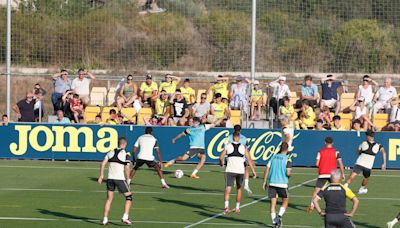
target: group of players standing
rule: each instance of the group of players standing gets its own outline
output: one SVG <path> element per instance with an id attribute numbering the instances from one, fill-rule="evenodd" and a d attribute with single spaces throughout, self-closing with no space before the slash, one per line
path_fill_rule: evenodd
<path id="1" fill-rule="evenodd" d="M 319 173 L 308 212 L 315 210 L 325 218 L 325 227 L 355 227 L 350 218 L 355 214 L 358 206 L 358 199 L 348 186 L 354 179 L 357 174 L 362 174 L 364 178 L 357 194 L 364 194 L 368 191 L 366 187 L 370 176 L 376 154 L 381 151 L 383 158 L 382 170 L 386 170 L 386 157 L 384 148 L 374 141 L 374 133 L 369 130 L 366 134 L 366 141 L 362 142 L 358 149 L 359 157 L 349 177 L 344 184 L 339 183 L 344 179 L 344 169 L 340 153 L 333 146 L 333 139 L 329 137 L 325 138 L 325 147 L 318 152 L 316 159 L 316 164 Z M 104 178 L 104 170 L 107 163 L 109 163 L 107 186 L 107 198 L 104 208 L 103 226 L 108 224 L 108 215 L 116 187 L 126 198 L 125 211 L 121 221 L 126 224 L 133 224 L 129 217 L 129 212 L 132 202 L 132 196 L 129 185 L 138 168 L 144 164 L 155 169 L 160 177 L 163 188 L 169 188 L 162 174 L 163 161 L 158 147 L 157 140 L 153 135 L 151 127 L 147 127 L 144 134 L 138 138 L 134 146 L 132 159 L 125 150 L 127 142 L 125 138 L 119 138 L 119 147 L 108 153 L 101 164 L 100 176 L 98 181 L 101 185 Z M 248 153 L 248 141 L 241 133 L 241 127 L 236 125 L 232 134 L 227 137 L 224 150 L 220 156 L 220 165 L 225 167 L 224 215 L 231 212 L 239 213 L 242 193 L 242 186 L 250 195 L 249 178 L 249 166 L 256 179 L 254 164 Z M 270 210 L 273 227 L 281 227 L 283 216 L 289 203 L 288 186 L 292 168 L 292 157 L 294 130 L 289 125 L 287 117 L 282 117 L 280 121 L 282 126 L 282 141 L 279 152 L 271 158 L 266 167 L 264 174 L 263 188 L 268 191 L 268 197 L 271 201 Z M 197 155 L 199 162 L 190 177 L 196 179 L 200 178 L 197 174 L 204 164 L 206 159 L 205 150 L 205 132 L 213 125 L 202 125 L 199 118 L 193 118 L 193 125 L 173 139 L 172 143 L 184 136 L 189 136 L 190 148 L 185 154 L 167 162 L 163 167 L 168 167 L 179 161 L 184 161 Z M 235 183 L 237 190 L 236 207 L 231 211 L 229 205 L 229 198 L 231 190 Z M 352 200 L 353 208 L 348 214 L 346 211 L 346 198 Z M 278 215 L 275 209 L 278 197 L 283 199 Z M 318 200 L 325 199 L 326 204 L 325 211 L 320 208 Z M 392 227 L 399 218 L 388 223 L 388 227 Z M 159 162 L 155 161 L 153 151 L 155 149 Z M 130 168 L 130 160 L 132 160 L 133 168 Z M 136 155 L 138 147 L 141 151 Z M 340 170 L 336 169 L 339 163 Z"/>

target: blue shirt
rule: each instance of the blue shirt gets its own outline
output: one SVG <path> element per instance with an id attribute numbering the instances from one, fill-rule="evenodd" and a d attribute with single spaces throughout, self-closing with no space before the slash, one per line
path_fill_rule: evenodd
<path id="1" fill-rule="evenodd" d="M 58 124 L 56 123 L 63 124 L 70 124 L 71 122 L 69 118 L 65 117 L 64 116 L 62 120 L 55 119 L 54 122 L 54 123 Z"/>
<path id="2" fill-rule="evenodd" d="M 240 139 L 239 143 L 245 146 L 248 146 L 247 139 L 247 137 L 243 136 L 245 135 L 240 134 Z M 233 134 L 230 134 L 227 139 L 226 145 L 232 143 L 233 143 Z"/>
<path id="3" fill-rule="evenodd" d="M 301 90 L 303 96 L 313 96 L 313 97 L 317 95 L 318 94 L 318 90 L 317 85 L 313 84 L 311 84 L 311 87 L 309 87 L 304 84 L 303 83 Z"/>
<path id="4" fill-rule="evenodd" d="M 184 133 L 186 135 L 189 137 L 190 144 L 190 148 L 196 148 L 205 149 L 205 132 L 208 130 L 206 126 L 204 125 L 200 125 L 196 128 L 194 127 L 190 127 L 185 130 Z"/>
<path id="5" fill-rule="evenodd" d="M 72 80 L 68 78 L 66 83 L 62 78 L 63 77 L 57 77 L 54 81 L 54 91 L 55 93 L 59 93 L 64 94 L 66 91 L 71 89 Z"/>
<path id="6" fill-rule="evenodd" d="M 291 162 L 288 161 L 288 157 L 287 155 L 278 153 L 271 158 L 267 166 L 271 168 L 269 173 L 268 180 L 269 185 L 287 188 L 288 183 L 287 168 L 291 168 Z"/>
<path id="7" fill-rule="evenodd" d="M 330 88 L 328 85 L 328 83 L 321 83 L 322 91 L 322 99 L 325 100 L 329 100 L 333 99 L 338 100 L 337 91 L 337 89 L 341 87 L 342 85 L 342 83 L 340 82 L 333 82 Z"/>

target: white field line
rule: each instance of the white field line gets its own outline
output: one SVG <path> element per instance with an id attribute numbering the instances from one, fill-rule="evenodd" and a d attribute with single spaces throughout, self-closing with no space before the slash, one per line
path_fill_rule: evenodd
<path id="1" fill-rule="evenodd" d="M 36 189 L 20 188 L 0 188 L 0 191 L 33 191 L 50 192 L 82 192 L 82 190 L 63 189 Z"/>
<path id="2" fill-rule="evenodd" d="M 217 214 L 216 214 L 213 216 L 202 220 L 187 226 L 184 227 L 187 228 L 188 228 L 196 226 L 202 224 L 211 220 L 219 217 L 223 215 L 224 213 L 222 212 Z M 253 201 L 249 203 L 245 204 L 241 206 L 240 207 L 240 208 L 244 208 L 251 205 L 255 204 L 268 198 L 268 196 L 265 196 L 261 198 Z M 315 181 L 317 179 L 315 178 L 310 180 L 309 180 L 297 185 L 290 187 L 289 190 L 292 190 L 300 187 L 311 182 Z"/>

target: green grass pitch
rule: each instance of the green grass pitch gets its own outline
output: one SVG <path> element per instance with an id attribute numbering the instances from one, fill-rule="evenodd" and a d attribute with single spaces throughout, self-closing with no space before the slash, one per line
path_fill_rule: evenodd
<path id="1" fill-rule="evenodd" d="M 105 184 L 99 185 L 97 181 L 100 162 L 68 162 L 0 160 L 0 174 L 1 178 L 0 195 L 0 227 L 5 228 L 18 227 L 38 227 L 42 228 L 51 227 L 99 227 L 105 195 Z M 132 188 L 134 195 L 133 205 L 130 215 L 135 227 L 184 227 L 211 217 L 222 212 L 223 208 L 223 200 L 224 178 L 221 167 L 208 165 L 199 173 L 200 179 L 193 180 L 186 176 L 181 179 L 173 178 L 174 169 L 182 169 L 187 176 L 195 165 L 176 165 L 165 170 L 166 179 L 172 189 L 161 189 L 160 182 L 155 172 L 146 168 L 139 170 L 133 181 Z M 386 222 L 392 219 L 400 209 L 400 199 L 399 195 L 400 179 L 399 171 L 382 171 L 374 170 L 368 188 L 368 194 L 360 196 L 360 206 L 353 220 L 358 227 L 385 227 Z M 290 204 L 283 219 L 284 227 L 323 227 L 323 220 L 315 213 L 308 215 L 305 211 L 310 202 L 310 197 L 315 181 L 316 169 L 294 168 L 294 173 L 290 181 Z M 254 194 L 250 196 L 244 195 L 242 205 L 250 204 L 241 209 L 241 213 L 224 216 L 219 216 L 201 223 L 196 227 L 236 227 L 267 226 L 271 223 L 268 210 L 269 204 L 268 200 L 255 201 L 266 196 L 261 187 L 263 167 L 257 167 L 258 179 L 249 181 Z M 110 227 L 124 226 L 120 221 L 124 199 L 120 194 L 116 194 L 109 219 L 113 221 Z M 354 192 L 358 190 L 361 178 L 357 177 L 356 181 L 350 186 Z M 230 204 L 233 208 L 236 199 L 232 196 Z"/>

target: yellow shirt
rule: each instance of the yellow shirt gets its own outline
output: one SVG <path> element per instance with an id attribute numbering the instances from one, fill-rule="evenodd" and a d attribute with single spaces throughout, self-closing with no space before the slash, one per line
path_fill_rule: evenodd
<path id="1" fill-rule="evenodd" d="M 189 87 L 185 88 L 186 87 L 181 87 L 180 89 L 182 94 L 184 97 L 187 103 L 190 104 L 194 103 L 195 91 L 193 88 Z"/>
<path id="2" fill-rule="evenodd" d="M 108 119 L 106 122 L 106 124 L 113 125 L 118 125 L 118 123 L 116 119 L 112 120 L 113 119 Z"/>
<path id="3" fill-rule="evenodd" d="M 150 86 L 145 83 L 147 82 L 142 82 L 141 87 L 140 85 L 140 90 L 143 91 L 143 96 L 145 97 L 149 97 L 154 92 L 152 91 L 157 91 L 158 89 L 158 87 L 157 83 L 153 81 L 151 85 Z"/>
<path id="4" fill-rule="evenodd" d="M 315 114 L 312 108 L 310 107 L 306 110 L 302 112 L 308 116 L 308 118 L 307 118 L 304 116 L 302 116 L 301 120 L 304 125 L 306 125 L 306 127 L 314 127 L 315 123 Z"/>
<path id="5" fill-rule="evenodd" d="M 294 114 L 295 113 L 294 108 L 291 104 L 289 107 L 281 106 L 281 114 L 288 116 L 288 117 Z"/>
<path id="6" fill-rule="evenodd" d="M 253 89 L 251 93 L 251 99 L 254 100 L 259 100 L 262 96 L 263 98 L 263 93 L 262 89 L 258 89 L 258 90 Z"/>
<path id="7" fill-rule="evenodd" d="M 214 94 L 220 93 L 223 99 L 224 98 L 228 99 L 228 84 L 227 82 L 223 82 L 221 83 L 217 83 L 212 86 L 211 87 L 211 88 L 214 92 Z"/>
<path id="8" fill-rule="evenodd" d="M 331 130 L 336 131 L 345 131 L 346 129 L 345 128 L 341 126 L 338 128 L 337 128 L 333 125 L 331 128 Z"/>
<path id="9" fill-rule="evenodd" d="M 164 115 L 165 111 L 166 111 L 167 107 L 169 104 L 168 100 L 164 101 L 162 101 L 162 100 L 158 98 L 155 103 L 155 109 L 156 115 Z"/>
<path id="10" fill-rule="evenodd" d="M 220 119 L 225 117 L 225 113 L 227 108 L 227 105 L 225 103 L 221 102 L 220 104 L 214 103 L 213 102 L 212 106 L 214 110 L 214 119 Z"/>
<path id="11" fill-rule="evenodd" d="M 167 94 L 171 94 L 175 93 L 176 89 L 177 83 L 176 81 L 171 81 L 173 82 L 163 82 L 160 84 L 159 91 L 165 90 Z"/>

